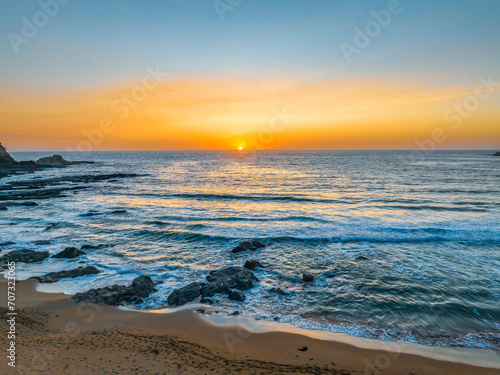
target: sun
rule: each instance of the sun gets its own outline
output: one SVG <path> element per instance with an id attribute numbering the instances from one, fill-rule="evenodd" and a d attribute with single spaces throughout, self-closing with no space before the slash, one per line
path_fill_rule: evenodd
<path id="1" fill-rule="evenodd" d="M 237 149 L 240 151 L 244 150 L 243 149 L 243 147 L 241 146 Z"/>

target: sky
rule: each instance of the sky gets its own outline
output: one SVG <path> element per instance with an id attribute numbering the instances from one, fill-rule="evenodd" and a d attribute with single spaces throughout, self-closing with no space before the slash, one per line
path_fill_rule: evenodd
<path id="1" fill-rule="evenodd" d="M 11 150 L 213 150 L 258 149 L 500 149 L 500 22 L 500 0 L 383 0 L 153 0 L 131 1 L 68 0 L 12 1 L 0 0 L 0 141 Z"/>

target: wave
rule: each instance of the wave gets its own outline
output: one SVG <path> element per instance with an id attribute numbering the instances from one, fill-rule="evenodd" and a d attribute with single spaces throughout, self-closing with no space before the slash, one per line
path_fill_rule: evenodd
<path id="1" fill-rule="evenodd" d="M 490 233 L 492 237 L 486 237 L 486 232 L 472 233 L 469 231 L 452 231 L 438 228 L 424 229 L 391 229 L 384 230 L 389 233 L 409 234 L 406 236 L 380 236 L 370 235 L 348 236 L 314 237 L 281 236 L 271 237 L 262 236 L 257 239 L 267 244 L 288 242 L 333 243 L 355 243 L 359 242 L 378 243 L 417 243 L 440 242 L 452 242 L 485 243 L 500 244 L 500 234 L 495 235 Z M 212 235 L 186 230 L 156 230 L 142 229 L 132 233 L 137 237 L 156 241 L 163 240 L 177 240 L 189 242 L 193 242 L 214 241 L 226 243 L 235 243 L 250 239 L 248 238 L 218 235 Z M 383 233 L 384 229 L 375 229 L 377 233 Z M 485 235 L 478 239 L 477 234 Z M 415 234 L 420 234 L 420 237 L 415 237 Z"/>

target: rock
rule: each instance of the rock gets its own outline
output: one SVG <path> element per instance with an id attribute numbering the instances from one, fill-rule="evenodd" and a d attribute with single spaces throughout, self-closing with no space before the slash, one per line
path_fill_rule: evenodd
<path id="1" fill-rule="evenodd" d="M 127 210 L 114 210 L 116 211 L 112 211 L 111 214 L 123 214 L 127 213 Z"/>
<path id="2" fill-rule="evenodd" d="M 208 298 L 201 298 L 200 301 L 201 305 L 202 304 L 212 305 L 213 303 L 212 299 Z"/>
<path id="3" fill-rule="evenodd" d="M 285 295 L 286 293 L 280 288 L 272 288 L 271 291 L 273 293 L 275 293 L 279 295 Z"/>
<path id="4" fill-rule="evenodd" d="M 75 269 L 67 271 L 53 272 L 40 277 L 36 277 L 40 283 L 51 283 L 56 282 L 62 279 L 68 278 L 72 278 L 101 273 L 98 269 L 93 266 L 86 267 L 79 267 Z"/>
<path id="5" fill-rule="evenodd" d="M 9 241 L 8 242 L 0 243 L 0 246 L 8 246 L 13 245 L 16 243 Z"/>
<path id="6" fill-rule="evenodd" d="M 306 352 L 308 349 L 308 347 L 305 347 L 305 346 L 296 350 L 299 350 L 297 351 Z"/>
<path id="7" fill-rule="evenodd" d="M 8 263 L 12 261 L 17 262 L 32 263 L 36 262 L 40 262 L 49 257 L 49 251 L 38 252 L 25 249 L 20 250 L 14 250 L 0 258 L 0 262 L 4 261 Z"/>
<path id="8" fill-rule="evenodd" d="M 92 210 L 91 210 L 87 213 L 79 215 L 85 217 L 90 217 L 100 215 L 100 213 L 96 211 Z"/>
<path id="9" fill-rule="evenodd" d="M 201 284 L 197 283 L 192 283 L 187 286 L 176 290 L 172 292 L 169 296 L 167 301 L 169 306 L 175 307 L 183 305 L 194 300 L 200 296 L 200 292 Z"/>
<path id="10" fill-rule="evenodd" d="M 104 244 L 100 244 L 96 246 L 85 244 L 87 245 L 83 245 L 81 248 L 82 252 L 84 250 L 89 250 L 98 249 L 104 247 Z"/>
<path id="11" fill-rule="evenodd" d="M 0 204 L 0 210 L 4 211 L 8 210 L 7 206 L 4 204 Z"/>
<path id="12" fill-rule="evenodd" d="M 0 165 L 4 166 L 9 165 L 13 165 L 17 163 L 7 151 L 5 147 L 0 143 Z"/>
<path id="13" fill-rule="evenodd" d="M 85 254 L 85 252 L 81 251 L 74 247 L 67 247 L 66 249 L 57 254 L 52 256 L 52 258 L 61 258 L 72 259 Z"/>
<path id="14" fill-rule="evenodd" d="M 368 260 L 368 258 L 364 256 L 359 256 L 354 260 L 357 261 L 363 261 Z"/>
<path id="15" fill-rule="evenodd" d="M 243 242 L 237 247 L 232 250 L 232 253 L 237 253 L 249 250 L 254 251 L 258 250 L 257 249 L 265 247 L 265 245 L 259 241 L 257 240 L 252 240 L 254 241 L 249 241 Z"/>
<path id="16" fill-rule="evenodd" d="M 133 280 L 132 286 L 125 286 L 115 285 L 103 288 L 93 289 L 83 293 L 78 293 L 71 297 L 78 302 L 85 301 L 93 303 L 104 303 L 110 305 L 118 305 L 126 303 L 135 303 L 148 296 L 155 291 L 153 280 L 148 276 L 141 276 Z"/>
<path id="17" fill-rule="evenodd" d="M 244 265 L 244 269 L 245 268 L 252 270 L 253 270 L 258 267 L 261 268 L 265 267 L 258 261 L 256 260 L 247 260 Z"/>
<path id="18" fill-rule="evenodd" d="M 314 280 L 314 276 L 311 274 L 307 273 L 303 273 L 302 278 L 303 281 L 306 282 L 313 282 Z"/>
<path id="19" fill-rule="evenodd" d="M 47 240 L 41 240 L 37 241 L 32 242 L 37 245 L 47 245 L 51 244 L 51 241 Z"/>
<path id="20" fill-rule="evenodd" d="M 179 306 L 192 301 L 201 295 L 204 298 L 200 301 L 204 304 L 207 297 L 212 297 L 216 294 L 223 294 L 230 295 L 235 288 L 240 291 L 249 290 L 254 286 L 253 281 L 259 281 L 252 272 L 242 267 L 231 267 L 211 272 L 207 279 L 208 283 L 193 283 L 185 287 L 176 290 L 172 292 L 167 301 L 170 306 Z"/>
<path id="21" fill-rule="evenodd" d="M 228 315 L 230 316 L 236 316 L 240 315 L 239 311 L 235 311 L 232 313 Z"/>
<path id="22" fill-rule="evenodd" d="M 500 152 L 496 152 L 498 153 L 493 154 L 493 156 L 500 156 Z"/>
<path id="23" fill-rule="evenodd" d="M 205 313 L 205 310 L 203 309 L 198 309 L 194 311 L 201 314 L 203 314 Z"/>
<path id="24" fill-rule="evenodd" d="M 42 166 L 46 166 L 50 167 L 63 168 L 67 166 L 72 164 L 73 163 L 67 161 L 60 155 L 53 155 L 53 156 L 41 158 L 35 162 L 39 165 Z"/>
<path id="25" fill-rule="evenodd" d="M 245 300 L 246 298 L 245 294 L 239 291 L 232 291 L 229 295 L 229 299 L 232 300 L 241 302 Z"/>
<path id="26" fill-rule="evenodd" d="M 230 267 L 220 270 L 211 272 L 209 276 L 207 276 L 208 284 L 203 284 L 201 290 L 201 295 L 205 297 L 211 297 L 215 294 L 227 294 L 231 293 L 231 289 L 237 289 L 241 291 L 248 290 L 254 287 L 253 281 L 259 281 L 252 272 L 242 267 Z"/>

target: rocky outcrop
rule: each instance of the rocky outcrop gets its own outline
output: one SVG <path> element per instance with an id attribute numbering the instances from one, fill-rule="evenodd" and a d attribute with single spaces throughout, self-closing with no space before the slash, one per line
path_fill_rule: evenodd
<path id="1" fill-rule="evenodd" d="M 237 300 L 241 300 L 241 296 L 233 293 L 235 289 L 241 291 L 249 290 L 254 286 L 253 282 L 258 280 L 252 272 L 247 269 L 240 267 L 231 267 L 214 271 L 213 270 L 207 278 L 208 283 L 193 283 L 183 288 L 178 289 L 172 292 L 168 298 L 168 302 L 169 306 L 174 307 L 179 306 L 192 301 L 201 296 L 205 299 L 213 296 L 217 294 L 233 295 Z"/>
<path id="2" fill-rule="evenodd" d="M 201 283 L 192 283 L 185 287 L 176 290 L 170 294 L 167 301 L 170 306 L 174 307 L 183 305 L 194 300 L 200 296 Z"/>
<path id="3" fill-rule="evenodd" d="M 92 163 L 94 162 L 82 161 L 77 161 L 71 162 L 64 160 L 61 155 L 54 155 L 50 157 L 41 158 L 37 161 L 24 161 L 18 162 L 14 160 L 4 147 L 0 143 L 0 178 L 9 176 L 13 174 L 17 174 L 34 172 L 41 169 L 48 168 L 62 168 L 71 165 L 86 163 Z"/>
<path id="4" fill-rule="evenodd" d="M 155 291 L 153 280 L 148 276 L 141 276 L 136 278 L 130 286 L 125 286 L 115 285 L 103 288 L 93 289 L 83 293 L 77 293 L 72 297 L 78 302 L 85 301 L 93 303 L 104 303 L 110 305 L 121 305 L 127 303 L 139 302 L 144 298 L 146 298 Z"/>
<path id="5" fill-rule="evenodd" d="M 306 282 L 313 282 L 314 280 L 314 276 L 312 274 L 308 273 L 303 273 L 302 278 L 303 281 Z"/>
<path id="6" fill-rule="evenodd" d="M 493 154 L 493 156 L 500 156 L 500 152 L 496 152 L 498 153 Z"/>
<path id="7" fill-rule="evenodd" d="M 94 266 L 89 266 L 87 267 L 79 267 L 73 270 L 56 272 L 49 273 L 43 276 L 36 277 L 40 283 L 53 283 L 66 278 L 74 278 L 83 276 L 97 274 L 101 272 Z"/>
<path id="8" fill-rule="evenodd" d="M 249 270 L 253 270 L 256 268 L 264 268 L 264 267 L 259 261 L 255 260 L 247 260 L 244 265 L 244 268 L 251 269 Z"/>
<path id="9" fill-rule="evenodd" d="M 52 258 L 59 258 L 72 259 L 85 254 L 85 252 L 81 251 L 76 248 L 72 247 L 67 247 L 62 251 L 57 254 L 52 256 Z"/>
<path id="10" fill-rule="evenodd" d="M 36 262 L 40 262 L 49 257 L 49 251 L 38 252 L 31 250 L 25 249 L 20 250 L 14 250 L 5 255 L 0 258 L 0 262 L 4 261 L 8 263 L 13 261 L 16 262 L 32 263 Z"/>
<path id="11" fill-rule="evenodd" d="M 53 155 L 53 156 L 41 158 L 35 162 L 37 165 L 45 167 L 64 168 L 67 166 L 71 165 L 82 164 L 90 164 L 94 162 L 81 161 L 77 161 L 73 162 L 67 161 L 60 155 Z"/>
<path id="12" fill-rule="evenodd" d="M 16 162 L 12 157 L 7 151 L 4 146 L 0 143 L 0 166 L 5 166 L 14 165 Z"/>
<path id="13" fill-rule="evenodd" d="M 27 206 L 25 207 L 37 206 L 38 204 L 34 202 L 28 201 L 23 202 L 9 201 L 2 201 L 4 202 L 0 202 L 0 210 L 6 210 L 11 206 Z"/>
<path id="14" fill-rule="evenodd" d="M 260 248 L 264 248 L 265 246 L 264 244 L 257 240 L 252 240 L 254 241 L 249 241 L 243 242 L 238 246 L 232 250 L 232 253 L 237 253 L 249 250 L 254 251 L 255 251 Z"/>

